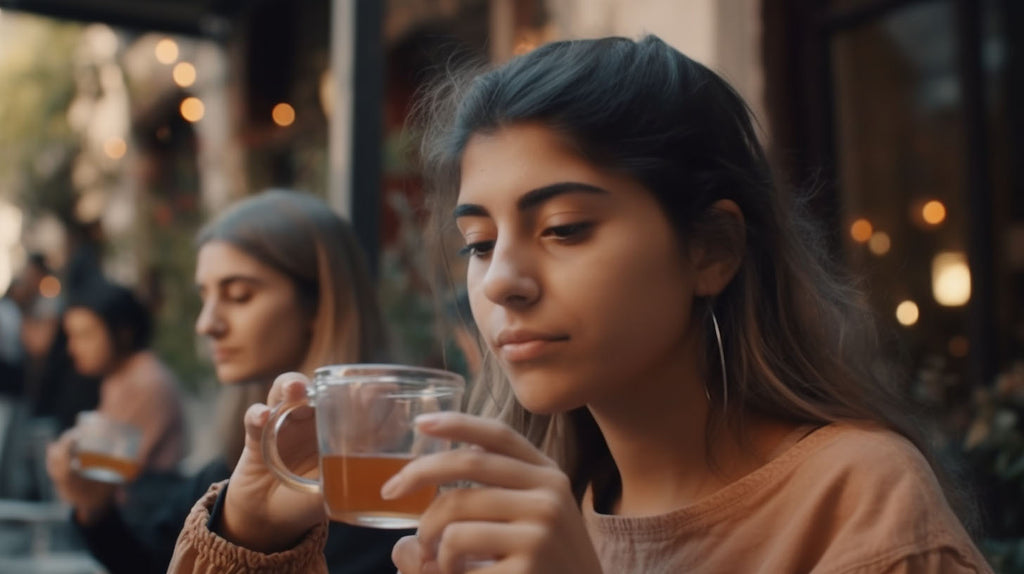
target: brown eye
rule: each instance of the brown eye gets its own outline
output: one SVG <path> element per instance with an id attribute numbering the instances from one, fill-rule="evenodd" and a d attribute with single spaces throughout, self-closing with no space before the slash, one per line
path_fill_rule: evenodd
<path id="1" fill-rule="evenodd" d="M 494 247 L 495 241 L 481 241 L 469 244 L 459 250 L 459 254 L 463 256 L 480 257 L 484 256 L 490 252 Z"/>
<path id="2" fill-rule="evenodd" d="M 580 222 L 570 224 L 555 226 L 545 229 L 542 234 L 543 236 L 554 237 L 557 239 L 567 241 L 581 240 L 585 238 L 588 233 L 592 230 L 593 226 L 592 222 Z"/>

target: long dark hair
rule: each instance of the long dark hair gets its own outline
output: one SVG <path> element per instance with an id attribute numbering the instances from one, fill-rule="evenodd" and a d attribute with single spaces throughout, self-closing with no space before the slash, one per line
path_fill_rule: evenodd
<path id="1" fill-rule="evenodd" d="M 759 140 L 747 105 L 722 78 L 652 35 L 635 41 L 621 37 L 550 43 L 488 72 L 449 73 L 422 98 L 417 114 L 425 130 L 421 158 L 431 192 L 434 227 L 441 236 L 459 186 L 461 156 L 471 136 L 521 122 L 540 122 L 564 136 L 584 158 L 624 174 L 641 183 L 657 199 L 680 238 L 713 249 L 729 249 L 743 261 L 733 280 L 715 299 L 702 301 L 720 322 L 728 375 L 728 409 L 723 411 L 724 392 L 711 329 L 705 351 L 706 375 L 713 405 L 708 437 L 728 425 L 742 432 L 744 411 L 815 426 L 842 420 L 872 421 L 907 437 L 933 462 L 928 446 L 913 421 L 897 377 L 880 367 L 878 339 L 872 316 L 861 295 L 830 261 L 821 235 L 798 203 L 781 193 Z M 593 418 L 585 408 L 554 416 L 533 415 L 518 404 L 494 358 L 488 356 L 472 400 L 475 409 L 504 419 L 558 460 L 571 478 L 578 497 L 589 484 L 614 490 L 620 487 L 613 461 Z M 723 198 L 736 202 L 744 216 L 744 227 L 710 207 Z M 972 515 L 953 489 L 946 492 L 968 523 Z"/>
<path id="2" fill-rule="evenodd" d="M 79 308 L 89 310 L 101 319 L 107 331 L 113 346 L 115 361 L 121 361 L 149 347 L 153 331 L 153 320 L 149 311 L 130 289 L 97 276 L 80 285 L 69 294 L 66 309 Z"/>

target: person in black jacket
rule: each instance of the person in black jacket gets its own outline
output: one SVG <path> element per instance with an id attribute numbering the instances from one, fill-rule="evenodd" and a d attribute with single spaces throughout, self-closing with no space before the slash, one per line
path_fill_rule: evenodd
<path id="1" fill-rule="evenodd" d="M 311 195 L 285 191 L 268 191 L 238 202 L 205 227 L 197 237 L 198 252 L 195 281 L 203 303 L 195 331 L 209 341 L 217 378 L 225 386 L 217 420 L 224 453 L 190 478 L 171 474 L 144 474 L 126 490 L 126 503 L 117 507 L 104 500 L 97 508 L 85 492 L 71 501 L 74 507 L 73 520 L 92 553 L 112 574 L 166 572 L 177 537 L 192 506 L 213 483 L 228 478 L 242 450 L 244 438 L 243 415 L 249 404 L 264 401 L 275 376 L 291 370 L 311 374 L 316 367 L 329 364 L 383 361 L 387 356 L 383 325 L 369 274 L 351 228 L 322 202 Z M 389 556 L 394 542 L 408 531 L 373 530 L 332 522 L 325 553 L 331 573 L 358 573 L 395 572 Z"/>

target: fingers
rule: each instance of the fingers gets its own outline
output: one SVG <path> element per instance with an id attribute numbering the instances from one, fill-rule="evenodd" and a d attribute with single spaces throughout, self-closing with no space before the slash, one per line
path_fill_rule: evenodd
<path id="1" fill-rule="evenodd" d="M 73 441 L 73 436 L 71 431 L 67 431 L 55 441 L 46 446 L 46 466 L 48 474 L 54 479 L 63 479 L 70 471 L 71 448 Z"/>
<path id="2" fill-rule="evenodd" d="M 272 410 L 266 405 L 261 403 L 256 403 L 249 406 L 245 413 L 243 418 L 246 440 L 246 447 L 259 452 L 263 431 Z"/>
<path id="3" fill-rule="evenodd" d="M 533 464 L 543 466 L 556 467 L 555 463 L 542 453 L 523 436 L 508 426 L 498 421 L 467 414 L 451 412 L 426 414 L 416 418 L 417 429 L 424 434 L 479 446 L 490 452 L 501 454 Z"/>
<path id="4" fill-rule="evenodd" d="M 487 564 L 493 560 L 495 567 L 502 557 L 516 554 L 520 550 L 533 544 L 536 537 L 542 535 L 541 530 L 532 525 L 523 523 L 511 524 L 501 524 L 489 522 L 461 522 L 450 525 L 445 531 L 439 545 L 436 561 L 441 572 L 464 572 L 468 570 L 478 572 L 477 566 L 484 570 L 488 568 Z"/>
<path id="5" fill-rule="evenodd" d="M 437 497 L 421 518 L 417 534 L 421 553 L 426 558 L 433 558 L 453 524 L 472 523 L 535 523 L 548 524 L 556 522 L 564 510 L 562 502 L 552 491 L 526 491 L 497 488 L 471 488 L 450 490 Z M 568 512 L 576 512 L 574 507 Z"/>
<path id="6" fill-rule="evenodd" d="M 421 569 L 422 561 L 420 553 L 420 546 L 415 536 L 405 536 L 398 540 L 393 549 L 392 554 L 392 560 L 398 570 L 403 574 L 421 574 Z"/>
<path id="7" fill-rule="evenodd" d="M 267 403 L 271 408 L 281 403 L 297 401 L 307 396 L 307 390 L 311 384 L 308 378 L 300 372 L 288 372 L 278 376 L 275 380 L 268 395 Z"/>
<path id="8" fill-rule="evenodd" d="M 413 460 L 383 485 L 381 495 L 386 499 L 398 498 L 425 486 L 470 481 L 490 486 L 513 489 L 529 489 L 543 487 L 569 491 L 569 483 L 565 475 L 557 468 L 532 464 L 506 456 L 471 448 L 463 448 L 425 456 Z"/>

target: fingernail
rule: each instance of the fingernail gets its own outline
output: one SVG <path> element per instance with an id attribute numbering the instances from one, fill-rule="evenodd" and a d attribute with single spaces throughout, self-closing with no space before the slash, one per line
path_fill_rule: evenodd
<path id="1" fill-rule="evenodd" d="M 383 499 L 388 500 L 395 498 L 401 483 L 401 479 L 399 474 L 396 474 L 389 479 L 381 488 L 380 494 Z"/>

